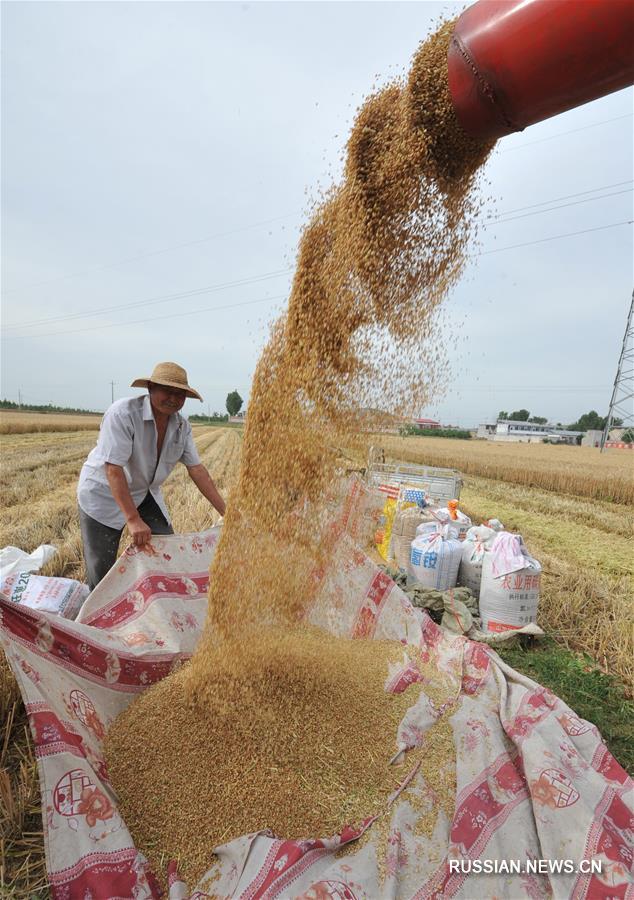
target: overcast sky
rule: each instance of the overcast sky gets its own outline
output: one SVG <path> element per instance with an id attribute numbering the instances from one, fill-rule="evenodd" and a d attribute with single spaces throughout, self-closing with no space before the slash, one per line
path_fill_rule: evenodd
<path id="1" fill-rule="evenodd" d="M 456 14 L 463 7 L 452 3 L 9 2 L 2 7 L 2 397 L 103 410 L 115 398 L 139 393 L 127 386 L 162 360 L 180 361 L 206 402 L 188 401 L 185 412 L 223 410 L 227 393 L 236 388 L 247 401 L 252 374 L 272 317 L 285 303 L 307 197 L 339 170 L 339 158 L 356 109 L 377 78 L 380 84 L 407 68 L 417 45 L 442 13 Z M 592 407 L 606 413 L 632 291 L 632 230 L 632 208 L 632 91 L 622 91 L 501 140 L 487 169 L 488 190 L 502 219 L 484 231 L 482 250 L 446 303 L 450 329 L 461 329 L 454 378 L 446 398 L 420 413 L 467 426 L 520 406 L 565 424 Z M 602 228 L 553 241 L 551 237 Z"/>

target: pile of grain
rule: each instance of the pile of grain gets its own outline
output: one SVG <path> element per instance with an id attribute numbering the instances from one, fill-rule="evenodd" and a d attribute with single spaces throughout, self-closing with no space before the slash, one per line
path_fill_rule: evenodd
<path id="1" fill-rule="evenodd" d="M 267 828 L 287 838 L 325 837 L 380 811 L 388 797 L 413 767 L 409 754 L 401 767 L 388 765 L 397 750 L 396 727 L 413 701 L 414 688 L 400 695 L 385 692 L 389 664 L 404 660 L 404 647 L 398 643 L 327 638 L 317 630 L 261 631 L 245 640 L 230 641 L 208 658 L 213 674 L 208 685 L 209 708 L 191 707 L 187 685 L 188 667 L 143 694 L 116 721 L 108 735 L 106 747 L 110 776 L 121 798 L 121 812 L 136 842 L 148 855 L 158 873 L 169 858 L 181 858 L 182 870 L 192 887 L 211 864 L 211 848 L 244 834 Z M 144 735 L 139 745 L 139 721 L 144 722 Z"/>
<path id="2" fill-rule="evenodd" d="M 326 490 L 336 475 L 337 446 L 351 446 L 357 433 L 381 422 L 382 410 L 412 412 L 421 408 L 446 375 L 446 357 L 437 339 L 435 311 L 459 277 L 475 235 L 477 174 L 491 147 L 467 139 L 456 122 L 447 88 L 446 55 L 453 24 L 447 23 L 419 47 L 408 76 L 370 96 L 359 111 L 348 143 L 343 182 L 320 199 L 302 236 L 288 310 L 275 325 L 254 375 L 238 483 L 230 498 L 223 537 L 213 564 L 207 624 L 194 658 L 183 673 L 165 680 L 134 704 L 112 728 L 108 758 L 112 779 L 142 850 L 181 857 L 195 872 L 208 860 L 214 843 L 260 827 L 270 827 L 285 837 L 322 835 L 373 812 L 395 777 L 387 767 L 398 719 L 397 706 L 383 696 L 384 652 L 377 645 L 341 643 L 323 636 L 315 643 L 261 644 L 258 628 L 293 626 L 311 602 L 316 581 L 312 573 L 328 563 L 328 520 L 323 513 Z"/>

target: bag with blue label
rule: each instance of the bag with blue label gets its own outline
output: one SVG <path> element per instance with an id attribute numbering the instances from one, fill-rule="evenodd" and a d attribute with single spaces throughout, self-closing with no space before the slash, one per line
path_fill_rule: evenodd
<path id="1" fill-rule="evenodd" d="M 462 544 L 458 538 L 458 531 L 450 524 L 437 524 L 429 528 L 432 523 L 425 523 L 424 527 L 419 526 L 417 537 L 411 542 L 410 565 L 411 575 L 423 586 L 442 591 L 455 587 L 462 553 Z"/>

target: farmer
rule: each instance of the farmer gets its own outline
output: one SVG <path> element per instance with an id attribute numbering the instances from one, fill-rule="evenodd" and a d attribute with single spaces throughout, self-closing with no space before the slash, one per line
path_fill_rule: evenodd
<path id="1" fill-rule="evenodd" d="M 151 376 L 133 380 L 131 387 L 148 387 L 147 395 L 115 401 L 104 414 L 96 447 L 90 453 L 81 470 L 77 494 L 86 573 L 92 591 L 116 561 L 121 533 L 126 523 L 132 542 L 139 547 L 146 545 L 154 534 L 172 534 L 173 530 L 160 488 L 176 464 L 182 461 L 197 488 L 222 516 L 225 512 L 225 503 L 196 451 L 189 422 L 179 414 L 187 397 L 202 398 L 188 383 L 186 370 L 172 361 L 156 364 Z"/>

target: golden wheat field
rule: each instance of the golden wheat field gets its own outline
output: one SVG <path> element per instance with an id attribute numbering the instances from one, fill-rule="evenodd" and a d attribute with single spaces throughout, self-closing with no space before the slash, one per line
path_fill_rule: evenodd
<path id="1" fill-rule="evenodd" d="M 96 435 L 80 431 L 45 433 L 13 433 L 0 436 L 0 493 L 3 508 L 0 529 L 0 547 L 14 545 L 30 551 L 42 543 L 54 544 L 59 551 L 43 570 L 43 574 L 83 579 L 84 575 L 75 491 L 81 465 L 96 441 Z M 17 686 L 4 657 L 0 651 L 0 835 L 0 898 L 47 898 L 39 787 L 28 724 Z M 227 494 L 237 473 L 242 435 L 241 429 L 194 427 L 195 440 L 203 461 L 207 465 L 222 493 Z M 179 466 L 165 484 L 164 492 L 176 531 L 197 531 L 210 527 L 218 515 L 197 491 L 183 467 Z M 125 533 L 120 547 L 127 545 Z"/>
<path id="2" fill-rule="evenodd" d="M 563 643 L 590 654 L 606 670 L 622 679 L 631 695 L 634 690 L 634 630 L 630 621 L 634 594 L 634 455 L 628 451 L 611 450 L 603 454 L 592 448 L 537 444 L 501 443 L 421 437 L 383 437 L 382 444 L 391 459 L 455 468 L 464 475 L 460 506 L 475 522 L 495 516 L 510 530 L 521 532 L 533 554 L 544 564 L 539 624 Z"/>
<path id="3" fill-rule="evenodd" d="M 403 460 L 456 468 L 467 475 L 476 475 L 557 493 L 574 495 L 625 504 L 634 504 L 634 457 L 631 452 L 613 449 L 602 453 L 595 448 L 535 443 L 499 443 L 482 440 L 453 440 L 428 437 L 390 437 L 382 440 L 388 454 Z"/>
<path id="4" fill-rule="evenodd" d="M 71 415 L 51 413 L 28 412 L 5 410 L 0 410 L 0 434 L 48 433 L 53 432 L 90 431 L 98 430 L 102 417 L 98 415 Z"/>
<path id="5" fill-rule="evenodd" d="M 604 669 L 618 676 L 631 693 L 634 687 L 634 651 L 631 612 L 634 595 L 634 560 L 631 551 L 634 528 L 634 457 L 622 450 L 600 456 L 596 450 L 540 445 L 495 445 L 488 442 L 372 435 L 371 444 L 383 446 L 389 459 L 454 467 L 465 475 L 460 506 L 476 521 L 496 515 L 510 529 L 519 531 L 544 566 L 540 625 L 567 646 L 588 652 Z M 80 468 L 97 435 L 78 430 L 43 433 L 5 433 L 0 436 L 0 485 L 3 509 L 0 547 L 11 544 L 30 551 L 43 542 L 55 544 L 59 550 L 43 574 L 84 578 L 75 491 Z M 0 864 L 0 897 L 47 897 L 40 814 L 39 788 L 28 725 L 17 687 L 4 659 L 0 657 Z M 236 478 L 242 440 L 242 429 L 196 426 L 193 433 L 202 458 L 225 496 Z M 166 483 L 164 491 L 176 531 L 194 531 L 210 527 L 217 515 L 192 485 L 184 468 L 178 467 Z M 355 455 L 361 464 L 360 451 L 347 450 L 344 455 Z"/>

